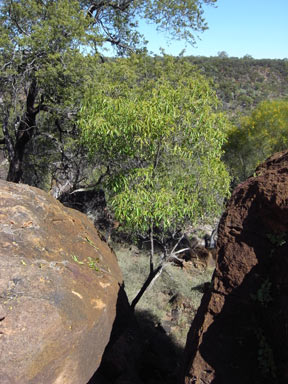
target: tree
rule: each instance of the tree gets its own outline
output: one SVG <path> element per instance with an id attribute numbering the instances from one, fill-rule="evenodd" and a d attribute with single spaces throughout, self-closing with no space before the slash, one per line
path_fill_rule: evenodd
<path id="1" fill-rule="evenodd" d="M 228 136 L 228 140 L 225 146 L 225 154 L 224 159 L 228 165 L 236 182 L 242 181 L 251 176 L 258 165 L 275 152 L 286 149 L 288 144 L 288 100 L 275 100 L 273 101 L 265 101 L 259 104 L 249 115 L 242 118 L 239 125 L 232 128 Z"/>
<path id="2" fill-rule="evenodd" d="M 78 95 L 77 88 L 89 75 L 88 71 L 86 75 L 82 70 L 85 64 L 84 59 L 77 48 L 82 42 L 82 33 L 83 25 L 86 21 L 84 15 L 79 14 L 79 6 L 77 1 L 56 1 L 58 2 L 20 1 L 2 1 L 1 6 L 1 47 L 0 64 L 2 68 L 1 80 L 1 112 L 4 141 L 10 164 L 8 180 L 17 182 L 23 179 L 23 162 L 25 153 L 32 140 L 38 141 L 39 137 L 46 135 L 46 141 L 55 141 L 62 128 L 62 121 L 67 119 L 68 112 L 73 116 L 72 91 Z"/>
<path id="3" fill-rule="evenodd" d="M 100 172 L 99 178 L 107 193 L 108 201 L 114 212 L 117 220 L 131 233 L 150 237 L 151 248 L 150 261 L 150 273 L 141 291 L 132 303 L 134 307 L 152 280 L 162 271 L 163 266 L 168 259 L 176 256 L 181 235 L 169 252 L 166 240 L 168 232 L 173 238 L 186 223 L 194 224 L 204 218 L 208 220 L 221 212 L 223 198 L 227 195 L 229 188 L 229 178 L 221 158 L 223 144 L 225 140 L 228 123 L 222 113 L 216 113 L 218 104 L 215 92 L 211 88 L 209 82 L 190 65 L 180 58 L 175 59 L 166 56 L 161 60 L 141 59 L 137 56 L 125 61 L 123 60 L 103 65 L 97 86 L 88 90 L 79 115 L 79 123 L 82 133 L 83 143 L 87 148 L 91 158 L 99 166 Z M 163 254 L 161 263 L 155 268 L 154 263 L 154 241 L 162 246 Z"/>
<path id="4" fill-rule="evenodd" d="M 224 58 L 228 58 L 229 57 L 226 51 L 219 51 L 217 54 L 218 57 L 223 59 Z"/>
<path id="5" fill-rule="evenodd" d="M 187 41 L 194 42 L 193 31 L 201 31 L 207 27 L 203 17 L 202 3 L 213 4 L 217 0 L 188 0 L 184 5 L 182 1 L 156 0 L 152 2 L 129 0 L 78 1 L 74 0 L 3 0 L 0 4 L 0 62 L 1 72 L 0 83 L 1 87 L 0 100 L 3 136 L 0 143 L 5 146 L 10 164 L 8 180 L 18 182 L 23 180 L 23 163 L 27 155 L 31 154 L 32 140 L 44 135 L 51 145 L 62 150 L 66 146 L 63 142 L 63 131 L 69 137 L 75 126 L 74 120 L 83 84 L 92 79 L 89 76 L 95 67 L 95 53 L 103 51 L 107 44 L 112 44 L 120 55 L 144 46 L 144 40 L 137 31 L 137 19 L 144 19 L 157 24 L 159 29 L 166 29 L 175 37 L 185 37 Z M 74 172 L 75 179 L 73 184 L 78 183 Z"/>

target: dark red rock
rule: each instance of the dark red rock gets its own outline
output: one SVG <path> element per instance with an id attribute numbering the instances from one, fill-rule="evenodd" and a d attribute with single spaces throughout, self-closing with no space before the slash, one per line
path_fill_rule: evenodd
<path id="1" fill-rule="evenodd" d="M 0 383 L 59 384 L 86 384 L 99 366 L 105 348 L 109 340 L 116 313 L 116 304 L 122 277 L 115 256 L 105 242 L 101 241 L 92 223 L 81 213 L 64 207 L 56 200 L 44 192 L 28 186 L 0 181 L 0 370 Z"/>
<path id="2" fill-rule="evenodd" d="M 190 384 L 258 384 L 269 383 L 288 384 L 288 151 L 274 155 L 257 168 L 255 177 L 250 178 L 235 189 L 220 223 L 217 248 L 218 258 L 211 290 L 205 294 L 188 336 L 184 362 L 185 380 L 182 375 L 181 383 Z"/>

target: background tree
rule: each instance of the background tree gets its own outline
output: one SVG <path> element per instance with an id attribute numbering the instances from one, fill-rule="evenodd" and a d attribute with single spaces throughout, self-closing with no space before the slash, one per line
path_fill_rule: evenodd
<path id="1" fill-rule="evenodd" d="M 193 32 L 204 30 L 206 26 L 203 16 L 202 4 L 213 4 L 216 0 L 188 0 L 184 5 L 182 1 L 155 1 L 151 2 L 127 0 L 116 1 L 106 0 L 101 1 L 51 0 L 44 1 L 32 0 L 2 0 L 0 4 L 0 61 L 1 73 L 0 82 L 1 88 L 0 99 L 3 136 L 1 140 L 7 152 L 10 165 L 7 180 L 18 182 L 23 180 L 23 160 L 34 149 L 45 148 L 44 132 L 49 142 L 48 146 L 64 150 L 63 133 L 70 137 L 70 133 L 75 131 L 74 116 L 77 111 L 82 85 L 89 81 L 89 74 L 95 67 L 95 63 L 91 63 L 94 54 L 106 48 L 108 44 L 112 44 L 120 55 L 143 46 L 144 40 L 137 31 L 137 20 L 144 19 L 157 24 L 158 28 L 168 30 L 173 36 L 184 37 L 190 42 L 194 42 Z M 38 146 L 38 142 L 31 142 L 41 134 L 42 145 Z M 72 171 L 74 180 L 72 184 L 77 184 L 75 173 Z M 30 155 L 30 166 L 34 157 Z M 37 169 L 37 162 L 32 166 Z M 46 157 L 46 164 L 50 162 Z"/>
<path id="2" fill-rule="evenodd" d="M 242 181 L 252 175 L 257 165 L 275 152 L 286 149 L 288 145 L 288 100 L 275 100 L 273 101 L 265 101 L 259 104 L 249 115 L 242 118 L 238 127 L 236 126 L 230 131 L 227 142 L 225 146 L 225 156 L 224 158 L 227 163 L 236 182 Z"/>
<path id="3" fill-rule="evenodd" d="M 1 5 L 1 64 L 2 68 L 1 81 L 2 88 L 1 93 L 1 112 L 4 141 L 8 154 L 10 165 L 8 176 L 9 181 L 21 181 L 23 174 L 23 160 L 28 144 L 35 139 L 33 147 L 38 147 L 39 140 L 35 137 L 46 135 L 46 140 L 50 137 L 50 142 L 56 139 L 56 133 L 61 127 L 60 123 L 68 112 L 73 116 L 72 91 L 77 94 L 77 88 L 89 73 L 85 74 L 82 70 L 84 64 L 84 59 L 78 48 L 82 42 L 85 17 L 81 14 L 78 1 L 52 1 L 48 2 L 28 1 L 3 1 Z"/>
<path id="4" fill-rule="evenodd" d="M 228 123 L 224 116 L 216 112 L 218 104 L 216 96 L 208 81 L 191 66 L 180 58 L 174 59 L 167 56 L 161 61 L 155 61 L 137 56 L 132 58 L 102 65 L 102 70 L 97 86 L 88 90 L 80 112 L 79 125 L 82 131 L 83 143 L 87 148 L 91 158 L 99 167 L 99 178 L 107 194 L 108 202 L 116 216 L 127 232 L 150 237 L 151 248 L 149 277 L 131 306 L 135 306 L 149 284 L 161 271 L 165 262 L 175 254 L 181 236 L 169 252 L 167 240 L 168 233 L 174 237 L 185 224 L 198 222 L 204 218 L 208 221 L 221 211 L 223 199 L 227 195 L 229 187 L 229 177 L 221 158 L 223 144 L 225 140 Z M 154 241 L 161 245 L 163 252 L 162 260 L 158 266 L 154 266 Z"/>

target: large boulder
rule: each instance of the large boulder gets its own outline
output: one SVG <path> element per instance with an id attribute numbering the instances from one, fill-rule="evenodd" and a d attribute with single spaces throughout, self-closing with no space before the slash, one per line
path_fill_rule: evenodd
<path id="1" fill-rule="evenodd" d="M 122 278 L 115 256 L 105 242 L 101 241 L 92 223 L 81 213 L 62 206 L 57 200 L 40 190 L 25 185 L 9 183 L 0 180 L 0 362 L 0 384 L 17 384 L 86 384 L 98 368 L 105 348 L 108 342 L 115 317 L 118 294 Z"/>
<path id="2" fill-rule="evenodd" d="M 219 225 L 218 244 L 218 259 L 210 291 L 205 294 L 188 336 L 185 357 L 185 380 L 182 376 L 181 383 L 192 384 L 239 384 L 288 383 L 288 152 L 282 152 L 271 157 L 256 170 L 256 174 L 236 188 Z"/>

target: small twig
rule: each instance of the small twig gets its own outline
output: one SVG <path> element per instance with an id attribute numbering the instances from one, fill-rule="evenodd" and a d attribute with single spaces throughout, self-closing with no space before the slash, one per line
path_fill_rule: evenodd
<path id="1" fill-rule="evenodd" d="M 186 251 L 190 250 L 190 248 L 184 248 L 182 249 L 177 251 L 173 253 L 172 251 L 171 254 L 171 255 L 175 255 Z"/>
<path id="2" fill-rule="evenodd" d="M 184 233 L 179 239 L 175 246 L 173 248 L 171 252 L 171 254 L 175 253 L 176 248 L 177 248 L 181 241 L 184 237 Z"/>

